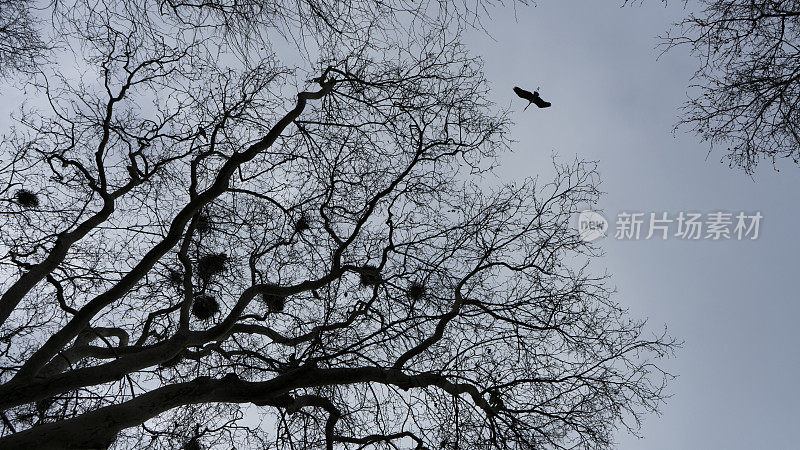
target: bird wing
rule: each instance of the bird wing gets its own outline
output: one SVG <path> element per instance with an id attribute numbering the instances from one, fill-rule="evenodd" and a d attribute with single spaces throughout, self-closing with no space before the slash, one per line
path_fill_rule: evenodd
<path id="1" fill-rule="evenodd" d="M 542 108 L 546 108 L 551 106 L 551 103 L 544 100 L 539 96 L 538 92 L 534 92 L 533 95 L 532 101 L 537 107 Z"/>
<path id="2" fill-rule="evenodd" d="M 534 101 L 535 95 L 529 91 L 522 89 L 518 87 L 514 87 L 513 89 L 516 94 L 521 98 L 522 98 L 531 102 Z"/>

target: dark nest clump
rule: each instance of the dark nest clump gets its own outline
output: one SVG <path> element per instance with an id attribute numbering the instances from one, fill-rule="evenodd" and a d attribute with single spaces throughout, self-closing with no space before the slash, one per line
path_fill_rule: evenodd
<path id="1" fill-rule="evenodd" d="M 382 280 L 381 275 L 379 270 L 376 266 L 370 265 L 366 265 L 362 267 L 360 274 L 360 281 L 363 286 L 374 286 L 380 284 Z"/>
<path id="2" fill-rule="evenodd" d="M 212 228 L 212 222 L 211 218 L 207 212 L 201 212 L 198 216 L 195 225 L 195 231 L 200 234 L 204 234 L 209 232 Z"/>
<path id="3" fill-rule="evenodd" d="M 226 253 L 221 253 L 217 254 L 209 254 L 202 257 L 198 260 L 197 269 L 198 276 L 203 280 L 208 280 L 213 276 L 221 273 L 226 269 L 226 265 L 228 258 Z"/>
<path id="4" fill-rule="evenodd" d="M 198 437 L 194 437 L 187 441 L 186 443 L 183 447 L 183 450 L 202 450 L 203 448 L 199 441 Z"/>
<path id="5" fill-rule="evenodd" d="M 40 203 L 37 194 L 25 189 L 19 189 L 15 195 L 16 203 L 25 208 L 33 208 L 38 207 Z"/>
<path id="6" fill-rule="evenodd" d="M 407 289 L 407 293 L 408 297 L 412 300 L 417 301 L 423 298 L 426 293 L 426 289 L 425 285 L 418 281 L 414 281 L 409 284 Z"/>
<path id="7" fill-rule="evenodd" d="M 504 403 L 501 396 L 498 392 L 494 391 L 491 391 L 489 397 L 489 402 L 491 406 L 497 410 L 503 409 L 504 407 Z"/>
<path id="8" fill-rule="evenodd" d="M 201 320 L 208 320 L 220 311 L 218 302 L 215 297 L 205 294 L 200 294 L 195 296 L 192 308 L 192 314 L 197 318 Z"/>
<path id="9" fill-rule="evenodd" d="M 262 293 L 262 298 L 268 309 L 269 313 L 282 312 L 285 306 L 285 301 L 286 297 L 278 294 L 274 294 Z M 268 287 L 277 287 L 277 285 L 270 284 Z"/>
<path id="10" fill-rule="evenodd" d="M 294 228 L 297 233 L 302 233 L 310 229 L 310 223 L 307 217 L 303 214 L 297 220 L 294 225 Z"/>
<path id="11" fill-rule="evenodd" d="M 168 268 L 167 269 L 165 277 L 167 281 L 170 285 L 178 287 L 183 284 L 184 274 L 180 269 Z"/>

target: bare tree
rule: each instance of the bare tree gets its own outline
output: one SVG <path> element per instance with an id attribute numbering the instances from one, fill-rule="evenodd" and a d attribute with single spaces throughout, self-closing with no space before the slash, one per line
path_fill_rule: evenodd
<path id="1" fill-rule="evenodd" d="M 593 276 L 587 266 L 597 250 L 577 236 L 570 217 L 597 200 L 597 175 L 591 162 L 557 163 L 555 180 L 544 184 L 531 180 L 495 186 L 489 177 L 497 154 L 507 148 L 508 119 L 490 105 L 479 62 L 458 45 L 458 27 L 470 18 L 442 2 L 235 2 L 100 2 L 53 3 L 53 29 L 76 60 L 74 67 L 44 67 L 34 82 L 49 105 L 20 112 L 20 127 L 2 143 L 2 284 L 0 303 L 0 418 L 3 424 L 0 448 L 210 447 L 263 448 L 606 448 L 618 426 L 636 430 L 642 414 L 658 410 L 669 376 L 653 364 L 676 344 L 664 334 L 652 335 L 612 300 L 603 276 Z M 281 64 L 280 53 L 298 55 L 296 65 Z"/>
<path id="2" fill-rule="evenodd" d="M 31 0 L 0 0 L 0 75 L 5 75 L 12 70 L 32 70 L 38 61 L 40 61 L 46 48 L 46 44 L 42 40 L 30 13 Z"/>
<path id="3" fill-rule="evenodd" d="M 800 2 L 764 0 L 703 0 L 698 12 L 691 14 L 666 36 L 665 43 L 666 48 L 688 45 L 701 63 L 680 125 L 689 126 L 713 146 L 725 146 L 731 165 L 751 172 L 761 160 L 789 159 L 795 163 L 800 162 L 800 83 Z"/>

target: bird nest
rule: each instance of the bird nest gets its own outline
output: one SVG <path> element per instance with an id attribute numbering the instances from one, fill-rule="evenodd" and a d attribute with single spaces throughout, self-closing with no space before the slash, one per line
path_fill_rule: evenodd
<path id="1" fill-rule="evenodd" d="M 184 450 L 202 450 L 203 448 L 199 441 L 195 436 L 188 441 L 184 444 L 183 449 Z"/>
<path id="2" fill-rule="evenodd" d="M 412 300 L 416 301 L 422 299 L 426 293 L 426 289 L 425 285 L 418 281 L 414 281 L 409 284 L 407 288 L 407 296 Z"/>
<path id="3" fill-rule="evenodd" d="M 303 214 L 297 220 L 294 225 L 294 228 L 297 233 L 302 233 L 310 229 L 310 223 L 307 217 Z"/>
<path id="4" fill-rule="evenodd" d="M 211 318 L 220 311 L 218 302 L 215 297 L 205 294 L 200 294 L 195 296 L 192 308 L 192 314 L 198 319 L 203 320 L 207 320 Z"/>
<path id="5" fill-rule="evenodd" d="M 214 253 L 203 256 L 197 261 L 197 275 L 203 280 L 208 280 L 212 277 L 225 271 L 228 257 L 225 253 Z"/>
<path id="6" fill-rule="evenodd" d="M 271 313 L 282 312 L 285 306 L 285 301 L 286 297 L 278 294 L 274 294 L 262 293 L 262 299 Z M 272 284 L 268 284 L 267 287 L 277 287 L 277 285 Z"/>
<path id="7" fill-rule="evenodd" d="M 199 214 L 195 223 L 195 231 L 199 234 L 203 234 L 207 233 L 211 231 L 213 225 L 212 220 L 208 212 L 203 211 Z"/>
<path id="8" fill-rule="evenodd" d="M 382 281 L 380 270 L 375 266 L 371 265 L 366 265 L 361 268 L 360 274 L 360 281 L 363 286 L 374 286 L 380 284 Z"/>
<path id="9" fill-rule="evenodd" d="M 25 189 L 19 189 L 15 195 L 16 203 L 25 208 L 33 208 L 38 207 L 40 203 L 37 194 Z"/>
<path id="10" fill-rule="evenodd" d="M 167 268 L 165 276 L 166 280 L 170 285 L 178 287 L 183 284 L 184 274 L 182 270 L 173 268 Z"/>
<path id="11" fill-rule="evenodd" d="M 498 392 L 494 391 L 490 391 L 489 396 L 489 403 L 493 410 L 495 414 L 501 410 L 505 409 L 505 405 L 501 396 Z"/>

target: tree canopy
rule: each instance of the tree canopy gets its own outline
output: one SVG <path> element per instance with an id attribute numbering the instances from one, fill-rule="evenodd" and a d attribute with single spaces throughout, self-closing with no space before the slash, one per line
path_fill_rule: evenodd
<path id="1" fill-rule="evenodd" d="M 32 70 L 36 63 L 42 59 L 43 54 L 47 49 L 38 32 L 31 13 L 32 0 L 0 0 L 0 76 L 4 75 L 11 71 Z"/>
<path id="2" fill-rule="evenodd" d="M 798 82 L 800 75 L 800 2 L 765 0 L 702 0 L 698 8 L 666 35 L 665 47 L 688 46 L 700 63 L 680 124 L 689 127 L 713 146 L 724 148 L 731 165 L 752 172 L 759 162 L 786 160 L 797 164 L 800 160 L 800 89 Z"/>
<path id="3" fill-rule="evenodd" d="M 615 302 L 605 276 L 592 273 L 589 263 L 599 251 L 580 237 L 571 222 L 574 214 L 598 201 L 598 177 L 593 162 L 555 162 L 555 179 L 492 183 L 489 178 L 498 154 L 508 150 L 509 118 L 490 102 L 480 60 L 459 44 L 462 29 L 477 24 L 490 4 L 419 0 L 266 2 L 62 0 L 49 3 L 39 31 L 54 53 L 32 73 L 19 73 L 34 100 L 16 114 L 17 124 L 2 140 L 0 332 L 0 448 L 390 448 L 607 448 L 620 427 L 636 431 L 641 415 L 658 410 L 669 375 L 654 365 L 676 345 L 665 333 L 653 333 Z"/>

